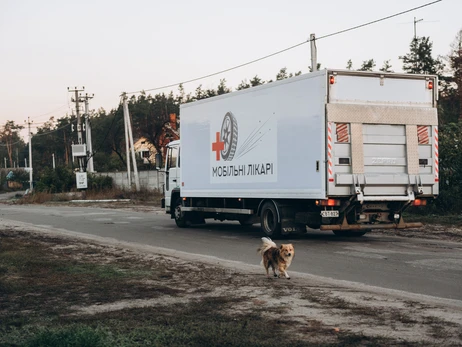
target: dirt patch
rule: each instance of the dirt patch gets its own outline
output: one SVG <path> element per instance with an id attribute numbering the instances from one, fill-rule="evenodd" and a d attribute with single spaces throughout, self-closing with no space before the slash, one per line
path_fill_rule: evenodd
<path id="1" fill-rule="evenodd" d="M 403 237 L 414 238 L 429 239 L 450 241 L 455 242 L 462 242 L 462 226 L 458 225 L 428 223 L 430 224 L 424 224 L 424 227 L 417 229 L 394 230 L 392 229 L 378 229 L 373 231 L 373 233 L 378 233 L 387 235 L 391 235 Z"/>
<path id="2" fill-rule="evenodd" d="M 209 346 L 235 345 L 258 346 L 335 346 L 444 345 L 462 345 L 462 311 L 459 303 L 449 300 L 437 301 L 425 296 L 400 295 L 396 292 L 378 291 L 372 292 L 366 287 L 341 286 L 307 276 L 290 280 L 266 278 L 260 268 L 234 263 L 220 264 L 215 260 L 133 244 L 127 244 L 89 237 L 65 236 L 57 231 L 27 228 L 12 224 L 0 229 L 0 341 L 0 345 L 40 345 L 51 345 L 49 338 L 94 341 L 90 345 L 172 345 Z"/>

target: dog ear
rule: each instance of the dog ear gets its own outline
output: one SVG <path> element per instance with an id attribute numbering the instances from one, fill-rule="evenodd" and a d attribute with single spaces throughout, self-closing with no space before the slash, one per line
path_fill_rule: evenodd
<path id="1" fill-rule="evenodd" d="M 282 243 L 280 246 L 281 251 L 284 247 L 284 245 Z"/>

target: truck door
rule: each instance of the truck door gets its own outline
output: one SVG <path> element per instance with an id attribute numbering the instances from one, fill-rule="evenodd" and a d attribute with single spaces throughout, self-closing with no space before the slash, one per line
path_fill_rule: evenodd
<path id="1" fill-rule="evenodd" d="M 326 106 L 328 142 L 328 194 L 338 196 L 355 194 L 367 200 L 396 200 L 400 195 L 402 200 L 414 200 L 413 195 L 433 196 L 438 194 L 438 138 L 436 96 L 433 86 L 437 84 L 435 77 L 391 74 L 385 75 L 353 72 L 347 73 L 332 74 L 329 80 L 329 102 Z"/>
<path id="2" fill-rule="evenodd" d="M 175 188 L 179 188 L 180 176 L 180 170 L 179 163 L 180 165 L 179 150 L 179 145 L 168 147 L 167 153 L 166 168 L 165 191 L 165 203 L 168 211 L 171 204 L 171 200 L 172 192 Z"/>

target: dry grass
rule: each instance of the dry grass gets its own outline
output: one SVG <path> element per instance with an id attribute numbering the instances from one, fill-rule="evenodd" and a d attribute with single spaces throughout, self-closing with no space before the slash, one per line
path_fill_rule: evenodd
<path id="1" fill-rule="evenodd" d="M 160 202 L 163 194 L 157 190 L 142 189 L 138 192 L 130 190 L 126 190 L 117 188 L 110 188 L 112 189 L 98 190 L 100 191 L 93 190 L 74 192 L 53 194 L 46 192 L 35 192 L 19 199 L 14 200 L 14 203 L 21 204 L 33 204 L 56 203 L 58 202 L 63 203 L 69 202 L 73 200 L 91 200 L 124 199 L 130 199 L 131 204 L 138 205 L 160 206 Z"/>
<path id="2" fill-rule="evenodd" d="M 257 277 L 227 269 L 153 254 L 146 256 L 129 250 L 14 230 L 0 230 L 0 345 L 17 346 L 144 346 L 325 346 L 392 346 L 426 345 L 417 341 L 408 342 L 398 333 L 387 337 L 344 329 L 338 330 L 323 322 L 322 313 L 317 318 L 302 318 L 293 312 L 287 303 L 297 298 L 297 290 L 302 293 L 299 298 L 303 304 L 315 309 L 334 310 L 334 315 L 346 322 L 356 316 L 354 326 L 376 324 L 387 326 L 391 320 L 399 328 L 398 324 L 410 324 L 414 330 L 414 322 L 402 313 L 392 309 L 389 313 L 370 310 L 329 294 L 322 288 L 304 289 L 289 281 L 269 280 L 262 275 Z M 447 322 L 427 317 L 428 337 L 443 340 Z"/>

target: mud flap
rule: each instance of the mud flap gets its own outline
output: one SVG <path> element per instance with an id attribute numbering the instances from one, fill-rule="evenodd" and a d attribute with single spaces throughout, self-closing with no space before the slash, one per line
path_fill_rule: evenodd
<path id="1" fill-rule="evenodd" d="M 281 220 L 281 233 L 282 235 L 286 235 L 294 233 L 301 233 L 306 231 L 306 229 L 303 225 L 295 223 L 295 219 L 284 218 L 282 219 Z"/>

